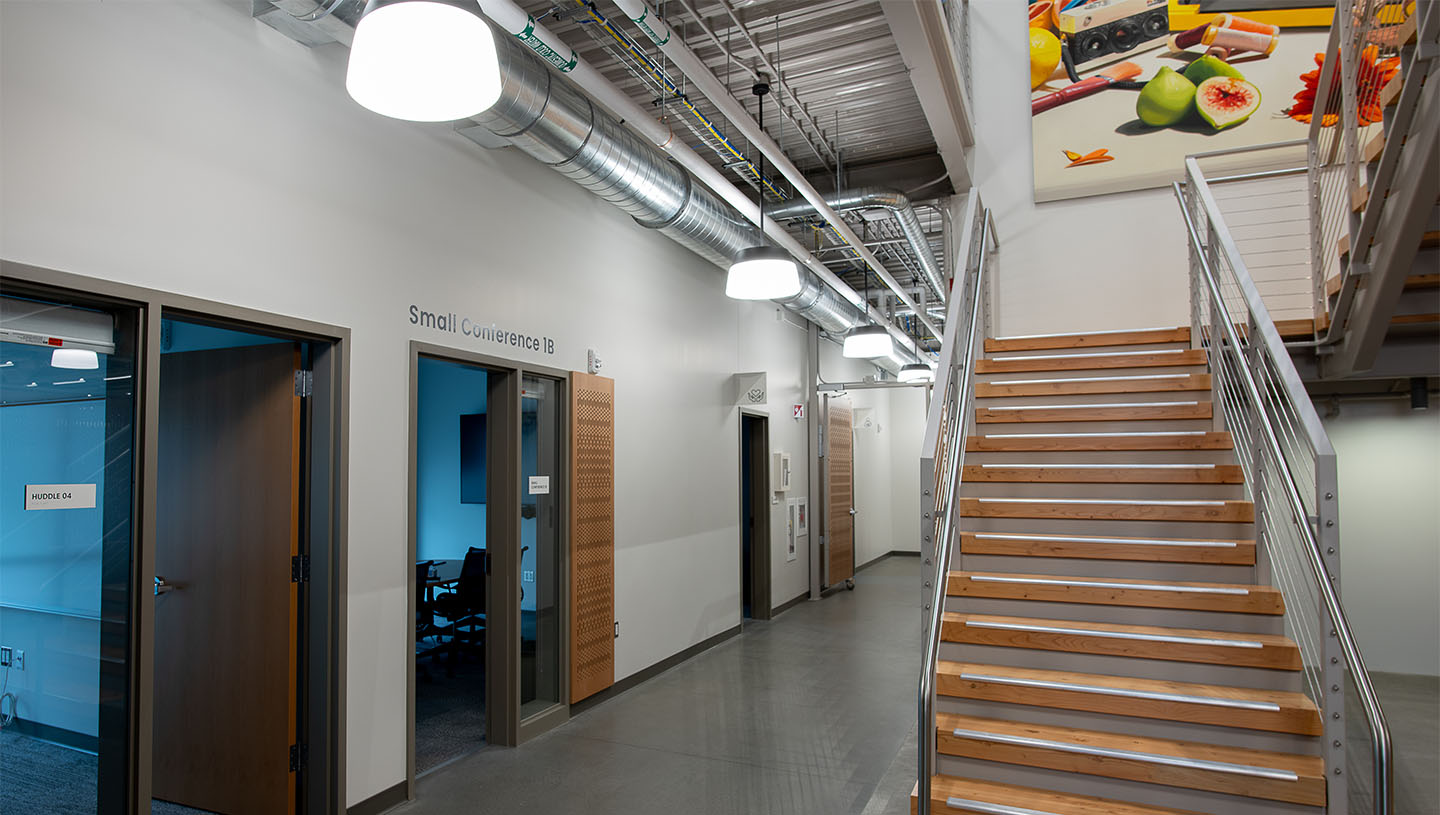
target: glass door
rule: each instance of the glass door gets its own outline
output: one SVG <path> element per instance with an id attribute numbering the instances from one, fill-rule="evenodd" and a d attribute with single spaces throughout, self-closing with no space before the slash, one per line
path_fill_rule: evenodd
<path id="1" fill-rule="evenodd" d="M 521 406 L 521 583 L 520 606 L 521 651 L 521 721 L 561 703 L 562 582 L 562 484 L 564 415 L 561 384 L 558 380 L 527 375 L 522 379 Z"/>
<path id="2" fill-rule="evenodd" d="M 136 404 L 135 374 L 138 309 L 88 309 L 63 301 L 0 296 L 0 757 L 0 812 L 119 813 L 125 810 L 128 780 L 131 570 Z"/>

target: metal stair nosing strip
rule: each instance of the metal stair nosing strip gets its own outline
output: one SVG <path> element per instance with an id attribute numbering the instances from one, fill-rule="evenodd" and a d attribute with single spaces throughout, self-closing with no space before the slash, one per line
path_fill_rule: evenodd
<path id="1" fill-rule="evenodd" d="M 964 809 L 989 815 L 1063 815 L 1046 810 L 1038 810 L 957 797 L 952 795 L 946 799 L 946 806 L 955 809 Z"/>
<path id="2" fill-rule="evenodd" d="M 1295 782 L 1299 780 L 1298 774 L 1291 771 L 1264 767 L 1181 757 L 1154 753 L 1091 746 L 1053 740 L 956 728 L 951 732 L 955 738 L 1004 744 L 1144 763 L 1282 781 Z"/>
<path id="3" fill-rule="evenodd" d="M 973 628 L 1084 636 L 1091 636 L 1099 638 L 1132 640 L 1150 642 L 1163 642 L 1179 644 L 1252 649 L 1261 649 L 1265 647 L 1262 642 L 1238 639 L 1233 640 L 1229 639 L 1152 634 L 1074 627 L 1046 626 L 1029 624 L 965 620 L 962 625 Z"/>
<path id="4" fill-rule="evenodd" d="M 994 539 L 1007 540 L 1105 544 L 1227 548 L 1236 548 L 1237 542 L 1222 540 L 1178 539 L 1173 540 L 1161 539 L 1103 537 L 1086 537 L 1043 535 L 1016 533 L 1000 533 L 976 532 L 971 534 L 978 539 Z"/>
<path id="5" fill-rule="evenodd" d="M 1105 588 L 1110 589 L 1156 591 L 1248 596 L 1250 591 L 1242 587 L 1194 586 L 1132 582 L 1009 576 L 970 574 L 964 576 L 974 582 L 980 582 L 1072 586 L 1086 588 Z"/>
<path id="6" fill-rule="evenodd" d="M 1086 693 L 1156 701 L 1273 712 L 1282 710 L 1278 703 L 1249 700 L 1198 696 L 1073 683 L 962 672 L 959 678 L 969 681 L 1081 693 Z"/>

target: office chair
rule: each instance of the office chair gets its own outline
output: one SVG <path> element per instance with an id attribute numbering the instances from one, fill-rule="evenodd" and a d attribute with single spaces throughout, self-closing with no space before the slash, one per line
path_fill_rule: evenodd
<path id="1" fill-rule="evenodd" d="M 457 658 L 462 649 L 479 655 L 482 660 L 486 621 L 486 576 L 488 572 L 488 554 L 486 550 L 470 547 L 466 554 L 455 590 L 437 595 L 431 605 L 433 612 L 447 620 L 452 658 Z"/>
<path id="2" fill-rule="evenodd" d="M 416 562 L 415 581 L 415 598 L 416 616 L 415 620 L 416 664 L 420 671 L 428 677 L 428 670 L 419 662 L 422 658 L 430 657 L 448 650 L 448 646 L 440 640 L 445 630 L 436 624 L 433 602 L 427 599 L 429 573 L 435 562 L 431 560 Z M 426 644 L 426 639 L 434 638 L 433 644 Z"/>

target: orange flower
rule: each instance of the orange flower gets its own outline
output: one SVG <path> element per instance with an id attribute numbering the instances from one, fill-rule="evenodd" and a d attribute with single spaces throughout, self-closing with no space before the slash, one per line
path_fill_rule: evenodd
<path id="1" fill-rule="evenodd" d="M 1369 45 L 1361 51 L 1357 82 L 1358 126 L 1363 127 L 1382 120 L 1382 111 L 1378 100 L 1381 89 L 1399 73 L 1400 57 L 1393 57 L 1377 62 L 1378 47 Z M 1324 54 L 1315 54 L 1317 68 L 1299 76 L 1305 86 L 1294 95 L 1294 104 L 1283 113 L 1298 121 L 1310 123 L 1315 110 L 1319 82 L 1324 64 Z M 1323 111 L 1322 126 L 1331 127 L 1339 121 L 1342 98 L 1340 73 L 1337 69 L 1333 74 Z"/>

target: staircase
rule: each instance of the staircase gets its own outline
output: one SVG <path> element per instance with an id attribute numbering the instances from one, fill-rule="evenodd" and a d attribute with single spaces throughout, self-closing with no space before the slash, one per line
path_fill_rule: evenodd
<path id="1" fill-rule="evenodd" d="M 1192 347 L 1190 327 L 987 340 L 974 368 L 974 403 L 957 501 L 960 535 L 947 576 L 935 684 L 936 770 L 929 793 L 934 811 L 978 813 L 1254 813 L 1321 812 L 1327 796 L 1320 711 L 1303 691 L 1301 649 L 1284 634 L 1285 596 L 1259 577 L 1253 512 L 1232 440 L 1214 403 L 1205 349 Z"/>

